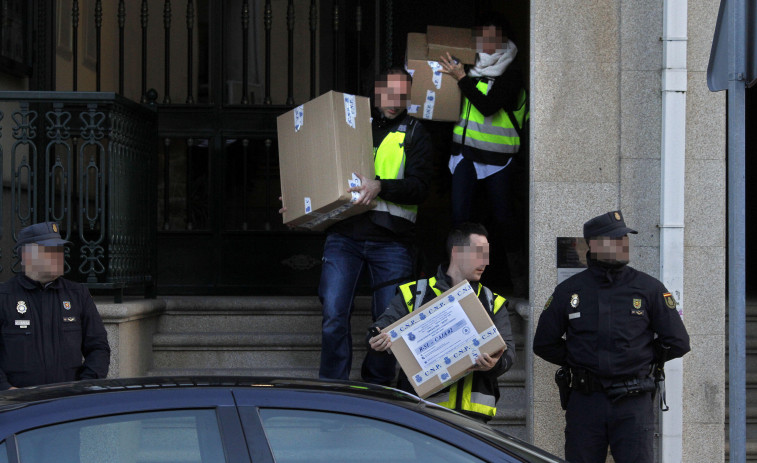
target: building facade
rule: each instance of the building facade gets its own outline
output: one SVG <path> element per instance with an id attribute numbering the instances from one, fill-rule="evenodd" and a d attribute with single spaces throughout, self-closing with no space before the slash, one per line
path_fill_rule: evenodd
<path id="1" fill-rule="evenodd" d="M 101 91 L 115 93 L 157 112 L 155 194 L 151 198 L 156 236 L 145 238 L 156 254 L 144 270 L 158 301 L 137 303 L 131 316 L 112 303 L 105 308 L 112 318 L 125 321 L 108 328 L 121 349 L 114 349 L 116 374 L 141 375 L 149 368 L 150 339 L 167 295 L 283 294 L 287 278 L 297 282 L 290 294 L 315 296 L 322 236 L 287 231 L 277 216 L 278 178 L 275 150 L 275 116 L 331 88 L 361 94 L 379 66 L 402 63 L 403 37 L 422 23 L 472 27 L 476 12 L 491 8 L 507 14 L 521 38 L 520 61 L 527 73 L 531 110 L 529 184 L 529 288 L 524 341 L 527 439 L 557 454 L 562 454 L 564 420 L 553 378 L 554 367 L 530 355 L 530 339 L 543 306 L 557 282 L 557 237 L 580 237 L 582 222 L 601 213 L 621 208 L 629 226 L 640 232 L 631 238 L 631 265 L 660 279 L 674 292 L 691 338 L 692 351 L 669 373 L 671 383 L 681 384 L 678 402 L 673 384 L 668 399 L 676 410 L 661 431 L 667 440 L 657 446 L 679 448 L 680 461 L 723 461 L 725 453 L 726 333 L 726 132 L 725 95 L 707 90 L 706 71 L 719 2 L 715 0 L 558 0 L 449 2 L 343 1 L 134 1 L 119 2 L 34 0 L 24 12 L 35 49 L 49 51 L 45 62 L 30 61 L 0 73 L 0 90 Z M 0 141 L 3 150 L 2 279 L 11 277 L 13 234 L 24 222 L 14 207 L 11 120 L 16 104 L 9 96 L 0 105 L 5 115 Z M 429 234 L 447 220 L 448 197 L 439 192 L 429 203 L 419 226 Z M 119 4 L 125 5 L 128 38 L 124 65 L 119 66 Z M 124 281 L 104 270 L 81 273 L 112 289 Z M 92 238 L 77 228 L 77 216 L 69 225 L 78 246 L 91 246 Z M 96 33 L 98 4 L 102 15 L 101 51 L 92 43 Z M 69 15 L 75 4 L 85 18 L 75 30 Z M 431 236 L 429 247 L 438 245 L 444 234 Z M 148 38 L 146 53 L 141 52 L 141 32 Z M 243 10 L 252 26 L 244 34 Z M 47 35 L 40 32 L 40 24 L 53 28 Z M 246 49 L 250 60 L 235 59 Z M 238 255 L 255 256 L 239 264 Z M 149 87 L 158 94 L 146 99 Z M 37 220 L 46 218 L 40 205 Z M 682 425 L 669 427 L 679 416 Z M 444 152 L 436 162 L 444 167 Z M 143 328 L 134 325 L 144 315 Z"/>

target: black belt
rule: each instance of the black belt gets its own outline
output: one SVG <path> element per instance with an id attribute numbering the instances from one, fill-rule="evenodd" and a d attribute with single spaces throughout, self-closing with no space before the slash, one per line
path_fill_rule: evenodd
<path id="1" fill-rule="evenodd" d="M 641 374 L 637 376 L 621 377 L 612 379 L 609 386 L 605 387 L 599 377 L 586 370 L 578 368 L 571 368 L 572 377 L 571 388 L 585 393 L 596 392 L 605 392 L 612 398 L 618 398 L 630 395 L 637 395 L 643 392 L 651 392 L 655 390 L 654 379 L 645 374 Z"/>

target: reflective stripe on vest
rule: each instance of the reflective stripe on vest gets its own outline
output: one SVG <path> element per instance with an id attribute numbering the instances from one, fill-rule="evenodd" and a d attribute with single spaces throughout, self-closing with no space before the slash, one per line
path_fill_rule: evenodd
<path id="1" fill-rule="evenodd" d="M 400 285 L 399 289 L 402 294 L 409 312 L 414 311 L 415 298 L 415 294 L 410 288 L 417 286 L 417 282 L 411 282 Z M 433 277 L 427 280 L 428 284 L 437 296 L 441 295 L 442 291 L 436 287 L 437 277 Z M 496 314 L 500 307 L 504 304 L 505 300 L 503 297 L 497 295 L 495 300 L 493 313 Z M 480 295 L 483 286 L 479 281 L 476 293 L 477 297 Z M 421 305 L 424 303 L 421 300 Z"/>
<path id="2" fill-rule="evenodd" d="M 404 148 L 406 132 L 402 131 L 397 131 L 388 133 L 374 153 L 374 160 L 375 172 L 378 178 L 390 180 L 404 178 L 405 164 L 406 157 Z M 375 200 L 377 204 L 374 210 L 387 212 L 394 216 L 400 217 L 415 223 L 417 215 L 417 205 L 403 205 L 384 200 L 378 197 Z"/>
<path id="3" fill-rule="evenodd" d="M 520 146 L 520 138 L 507 113 L 504 109 L 500 109 L 494 114 L 486 117 L 464 97 L 460 119 L 453 131 L 453 141 L 457 143 L 463 143 L 463 133 L 465 133 L 465 145 L 485 151 L 503 153 L 518 153 Z M 521 128 L 526 118 L 526 91 L 522 88 L 519 94 L 519 107 L 514 113 L 515 119 L 520 122 Z M 476 88 L 486 96 L 490 85 L 486 80 L 477 82 Z"/>

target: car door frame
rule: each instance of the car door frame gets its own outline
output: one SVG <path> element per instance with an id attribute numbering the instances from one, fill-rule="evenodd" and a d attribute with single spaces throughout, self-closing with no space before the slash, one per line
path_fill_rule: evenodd
<path id="1" fill-rule="evenodd" d="M 271 389 L 235 389 L 234 394 L 249 447 L 249 452 L 255 462 L 274 462 L 275 460 L 267 440 L 258 410 L 268 408 L 302 410 L 338 413 L 369 418 L 387 422 L 422 433 L 455 447 L 484 461 L 523 462 L 521 458 L 496 447 L 460 429 L 455 425 L 442 422 L 437 418 L 424 414 L 421 410 L 428 405 L 424 402 L 419 403 L 416 410 L 383 400 L 377 400 L 357 395 L 311 390 L 279 390 Z M 264 441 L 265 446 L 258 445 Z"/>
<path id="2" fill-rule="evenodd" d="M 80 395 L 39 402 L 0 413 L 0 443 L 6 442 L 9 463 L 19 463 L 16 435 L 37 428 L 57 425 L 73 421 L 139 413 L 181 410 L 214 409 L 217 416 L 223 449 L 226 455 L 227 463 L 251 463 L 242 426 L 230 388 L 159 388 L 154 389 L 132 390 L 123 390 Z"/>

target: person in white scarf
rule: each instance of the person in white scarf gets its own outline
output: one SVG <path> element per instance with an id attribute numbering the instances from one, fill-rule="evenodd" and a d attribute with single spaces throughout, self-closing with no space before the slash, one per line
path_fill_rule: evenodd
<path id="1" fill-rule="evenodd" d="M 514 173 L 516 160 L 511 151 L 514 147 L 498 146 L 491 150 L 484 149 L 472 139 L 469 119 L 474 116 L 467 110 L 467 115 L 456 125 L 449 165 L 452 176 L 452 215 L 453 225 L 478 219 L 471 216 L 474 209 L 474 195 L 477 183 L 481 183 L 487 196 L 480 201 L 489 206 L 491 234 L 497 237 L 497 242 L 505 244 L 509 270 L 513 286 L 513 295 L 525 296 L 527 285 L 524 247 L 526 226 L 523 220 L 516 222 L 514 215 L 512 186 L 516 175 L 528 175 Z M 477 54 L 476 64 L 466 71 L 464 66 L 448 54 L 439 58 L 443 71 L 457 79 L 459 88 L 484 125 L 493 124 L 493 120 L 509 120 L 507 112 L 514 113 L 523 107 L 525 101 L 524 84 L 520 72 L 513 63 L 518 50 L 513 40 L 508 36 L 506 22 L 493 13 L 475 31 Z M 480 82 L 486 83 L 486 91 L 482 91 Z"/>

